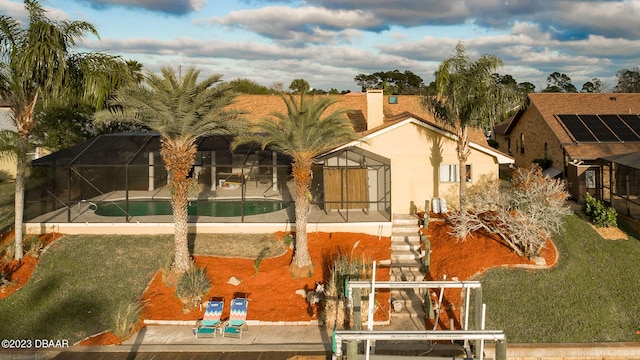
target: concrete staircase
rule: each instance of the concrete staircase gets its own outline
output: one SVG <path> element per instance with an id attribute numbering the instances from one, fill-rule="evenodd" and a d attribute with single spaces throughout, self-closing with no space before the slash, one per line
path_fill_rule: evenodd
<path id="1" fill-rule="evenodd" d="M 390 281 L 420 281 L 424 280 L 422 261 L 424 255 L 422 252 L 419 233 L 420 229 L 416 215 L 394 214 L 392 220 Z M 425 311 L 423 305 L 422 289 L 391 289 L 392 308 L 391 313 L 391 327 L 400 330 L 425 330 Z"/>

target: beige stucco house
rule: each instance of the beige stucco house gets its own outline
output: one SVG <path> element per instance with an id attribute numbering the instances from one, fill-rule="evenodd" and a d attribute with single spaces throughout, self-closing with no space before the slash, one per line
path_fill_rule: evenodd
<path id="1" fill-rule="evenodd" d="M 360 148 L 388 159 L 391 165 L 391 179 L 392 209 L 393 213 L 409 213 L 416 210 L 421 211 L 433 203 L 433 198 L 444 198 L 450 208 L 457 208 L 458 202 L 459 180 L 456 136 L 449 130 L 434 121 L 432 115 L 417 106 L 407 106 L 408 110 L 415 111 L 421 115 L 408 111 L 391 116 L 391 111 L 376 112 L 370 111 L 367 120 L 369 129 L 363 132 L 362 142 L 356 142 L 343 146 Z M 470 156 L 467 163 L 467 186 L 472 186 L 484 178 L 498 179 L 499 164 L 512 164 L 512 158 L 488 146 L 483 133 L 479 130 L 473 132 Z M 399 97 L 394 105 L 389 104 L 389 97 L 370 92 L 366 94 L 368 106 L 387 110 L 396 106 L 401 109 L 403 102 L 415 105 L 420 101 L 419 97 L 411 96 Z"/>
<path id="2" fill-rule="evenodd" d="M 426 204 L 432 204 L 433 197 L 445 199 L 449 207 L 456 208 L 458 204 L 459 174 L 455 133 L 435 121 L 433 115 L 423 108 L 420 96 L 404 95 L 383 95 L 382 90 L 370 90 L 366 93 L 353 93 L 335 96 L 337 103 L 333 106 L 351 110 L 349 115 L 355 128 L 362 136 L 361 141 L 346 144 L 323 156 L 320 160 L 325 167 L 337 164 L 336 154 L 349 150 L 371 157 L 390 166 L 390 174 L 377 174 L 371 169 L 365 177 L 367 189 L 353 190 L 353 198 L 373 200 L 389 196 L 392 213 L 402 214 L 425 210 Z M 483 179 L 498 179 L 499 164 L 508 165 L 514 163 L 511 157 L 490 147 L 482 131 L 471 131 L 471 153 L 467 165 L 468 181 L 467 186 L 472 186 Z M 286 112 L 283 102 L 277 95 L 240 95 L 233 107 L 247 110 L 252 121 L 259 121 L 274 112 Z M 386 175 L 390 184 L 390 193 L 381 193 L 376 185 Z M 364 162 L 353 159 L 349 163 L 353 168 L 365 166 Z"/>

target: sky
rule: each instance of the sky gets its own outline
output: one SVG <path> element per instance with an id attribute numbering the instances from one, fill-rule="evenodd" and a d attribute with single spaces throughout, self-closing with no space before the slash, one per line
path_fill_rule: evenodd
<path id="1" fill-rule="evenodd" d="M 244 77 L 267 87 L 280 82 L 286 89 L 293 79 L 303 78 L 315 89 L 361 91 L 354 79 L 355 75 L 394 70 L 413 71 L 429 85 L 439 64 L 450 55 L 459 41 L 463 41 L 473 60 L 486 53 L 498 56 L 505 63 L 498 73 L 511 75 L 519 82 L 531 82 L 538 92 L 547 86 L 547 77 L 554 72 L 568 75 L 578 90 L 588 81 L 598 77 L 610 90 L 616 83 L 616 72 L 640 66 L 640 0 L 303 0 L 40 0 L 50 19 L 88 21 L 96 27 L 100 37 L 86 36 L 79 45 L 79 51 L 102 51 L 141 63 L 145 71 L 158 72 L 162 66 L 195 67 L 202 75 L 221 74 L 226 81 Z M 27 20 L 22 1 L 0 0 L 0 14 Z"/>

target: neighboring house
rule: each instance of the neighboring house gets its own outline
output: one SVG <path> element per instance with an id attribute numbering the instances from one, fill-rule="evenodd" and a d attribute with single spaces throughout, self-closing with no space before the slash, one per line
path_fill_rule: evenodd
<path id="1" fill-rule="evenodd" d="M 526 104 L 513 118 L 495 126 L 494 134 L 500 150 L 514 157 L 516 167 L 526 167 L 534 161 L 544 160 L 551 165 L 544 172 L 552 177 L 566 178 L 568 191 L 581 204 L 587 191 L 594 196 L 602 192 L 602 172 L 598 159 L 640 151 L 640 94 L 628 93 L 611 93 L 603 94 L 581 93 L 530 93 Z"/>
<path id="2" fill-rule="evenodd" d="M 7 178 L 15 178 L 16 166 L 15 160 L 13 158 L 5 157 L 0 157 L 0 180 Z M 16 129 L 12 119 L 10 115 L 10 110 L 8 106 L 0 104 L 0 131 L 8 130 L 15 131 Z"/>

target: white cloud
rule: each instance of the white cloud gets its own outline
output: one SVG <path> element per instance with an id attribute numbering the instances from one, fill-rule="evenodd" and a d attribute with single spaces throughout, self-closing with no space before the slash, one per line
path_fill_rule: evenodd
<path id="1" fill-rule="evenodd" d="M 223 17 L 214 17 L 209 21 L 230 27 L 236 27 L 248 30 L 278 41 L 298 44 L 332 42 L 349 42 L 354 36 L 358 37 L 361 30 L 374 29 L 380 27 L 380 23 L 371 12 L 360 10 L 333 10 L 317 7 L 308 7 L 294 8 L 283 6 L 272 6 L 256 9 L 234 11 Z"/>

